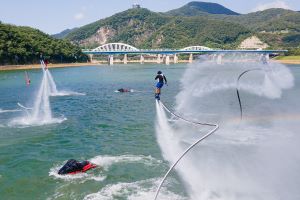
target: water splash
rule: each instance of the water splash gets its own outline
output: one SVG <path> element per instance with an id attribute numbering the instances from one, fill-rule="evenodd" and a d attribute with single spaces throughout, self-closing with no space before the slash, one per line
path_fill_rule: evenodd
<path id="1" fill-rule="evenodd" d="M 18 112 L 23 111 L 19 109 L 5 110 L 4 110 L 0 108 L 0 113 L 7 113 Z"/>
<path id="2" fill-rule="evenodd" d="M 43 69 L 43 75 L 40 87 L 37 94 L 35 99 L 33 108 L 29 110 L 27 108 L 23 108 L 26 114 L 25 116 L 17 118 L 12 120 L 9 125 L 13 126 L 18 125 L 25 126 L 46 125 L 44 124 L 60 123 L 65 120 L 67 119 L 63 117 L 61 118 L 53 118 L 52 116 L 52 112 L 51 110 L 49 97 L 54 93 L 57 92 L 56 87 L 56 86 L 50 73 L 49 70 L 47 70 Z"/>
<path id="3" fill-rule="evenodd" d="M 61 91 L 56 92 L 58 93 L 51 93 L 51 96 L 85 96 L 86 94 L 84 93 L 76 92 L 65 90 L 61 90 Z"/>
<path id="4" fill-rule="evenodd" d="M 57 173 L 62 166 L 67 162 L 65 161 L 62 163 L 51 168 L 49 172 L 49 176 L 52 176 L 57 179 L 62 179 L 66 181 L 72 181 L 74 180 L 84 182 L 88 180 L 103 181 L 106 179 L 106 174 L 109 170 L 109 168 L 113 165 L 123 163 L 141 163 L 147 166 L 155 166 L 159 165 L 163 162 L 162 161 L 156 159 L 151 156 L 135 155 L 126 155 L 114 156 L 104 155 L 100 155 L 93 158 L 89 159 L 90 162 L 99 166 L 95 169 L 94 169 L 87 173 L 80 173 L 73 175 L 60 175 Z"/>
<path id="5" fill-rule="evenodd" d="M 52 96 L 58 93 L 58 91 L 55 83 L 51 74 L 49 70 L 44 70 L 45 73 L 46 71 L 46 75 L 49 81 L 49 83 L 50 95 Z"/>
<path id="6" fill-rule="evenodd" d="M 45 69 L 45 65 L 42 61 L 41 63 L 43 67 L 45 73 L 46 72 L 47 79 L 49 80 L 49 84 L 50 96 L 84 96 L 85 94 L 86 93 L 72 92 L 74 91 L 60 90 L 60 92 L 57 88 L 56 84 L 50 71 L 48 70 L 50 69 Z"/>
<path id="7" fill-rule="evenodd" d="M 295 152 L 299 139 L 295 122 L 284 119 L 279 121 L 272 118 L 255 121 L 247 121 L 247 117 L 243 122 L 231 120 L 239 116 L 239 108 L 235 94 L 236 80 L 240 73 L 249 69 L 260 68 L 264 70 L 247 74 L 240 82 L 240 88 L 243 92 L 242 97 L 246 110 L 246 115 L 254 117 L 271 116 L 292 111 L 293 107 L 280 101 L 285 89 L 291 88 L 294 83 L 294 79 L 288 68 L 278 63 L 271 63 L 265 65 L 254 60 L 260 60 L 255 56 L 250 60 L 244 61 L 243 57 L 239 55 L 231 56 L 230 59 L 225 60 L 221 65 L 209 60 L 189 66 L 181 80 L 181 90 L 176 99 L 175 112 L 195 121 L 209 121 L 219 123 L 221 127 L 217 134 L 195 148 L 193 152 L 186 156 L 176 169 L 182 180 L 191 200 L 215 200 L 281 199 L 286 198 L 295 200 L 300 197 L 300 193 L 295 186 L 300 184 L 298 172 L 300 168 L 300 156 Z M 175 121 L 170 122 L 162 109 L 157 104 L 157 139 L 165 159 L 171 163 L 175 162 L 178 155 L 186 149 L 200 134 L 205 132 Z M 289 165 L 290 170 L 286 170 Z"/>
<path id="8" fill-rule="evenodd" d="M 99 191 L 99 192 L 87 195 L 84 199 L 85 200 L 94 200 L 99 199 L 104 200 L 119 199 L 123 199 L 124 197 L 128 197 L 125 199 L 134 200 L 141 200 L 139 199 L 148 200 L 152 200 L 155 193 L 156 186 L 159 182 L 159 179 L 155 178 L 154 179 L 150 179 L 138 181 L 130 183 L 120 183 L 109 185 L 106 186 Z M 166 200 L 186 200 L 186 198 L 167 190 L 163 190 L 162 193 L 162 198 Z"/>

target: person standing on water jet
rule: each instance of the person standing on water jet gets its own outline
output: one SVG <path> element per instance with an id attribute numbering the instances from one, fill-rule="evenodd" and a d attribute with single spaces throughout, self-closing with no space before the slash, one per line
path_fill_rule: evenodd
<path id="1" fill-rule="evenodd" d="M 155 80 L 158 80 L 157 85 L 156 83 L 155 97 L 157 100 L 160 100 L 161 87 L 162 88 L 164 84 L 164 82 L 167 86 L 167 81 L 166 76 L 163 75 L 161 71 L 158 71 L 157 73 L 157 77 L 156 75 Z"/>
<path id="2" fill-rule="evenodd" d="M 40 54 L 40 62 L 43 62 L 44 64 L 44 69 L 47 70 L 48 69 L 47 64 L 48 66 L 48 60 L 44 57 L 42 51 Z"/>

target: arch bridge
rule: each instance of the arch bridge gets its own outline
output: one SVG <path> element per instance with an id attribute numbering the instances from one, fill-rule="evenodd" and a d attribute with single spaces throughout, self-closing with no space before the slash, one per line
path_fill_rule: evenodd
<path id="1" fill-rule="evenodd" d="M 118 51 L 116 52 L 122 51 L 127 52 L 138 51 L 140 50 L 130 45 L 122 43 L 107 43 L 109 44 L 105 44 L 100 46 L 96 48 L 91 50 L 93 52 L 114 52 Z"/>
<path id="2" fill-rule="evenodd" d="M 173 57 L 173 62 L 178 64 L 178 54 L 190 54 L 188 62 L 192 62 L 193 58 L 193 54 L 206 53 L 219 53 L 219 57 L 221 57 L 221 53 L 243 53 L 241 52 L 252 53 L 266 54 L 275 53 L 286 52 L 286 50 L 225 50 L 213 49 L 203 46 L 190 46 L 180 49 L 139 49 L 133 46 L 123 43 L 109 43 L 100 46 L 94 49 L 83 49 L 82 52 L 88 55 L 92 62 L 93 55 L 108 55 L 108 60 L 109 64 L 113 64 L 114 60 L 113 59 L 113 55 L 124 55 L 123 64 L 127 64 L 128 59 L 127 58 L 127 54 L 136 54 L 140 55 L 140 63 L 144 63 L 144 54 L 151 55 L 157 55 L 157 63 L 161 63 L 161 58 L 166 64 L 170 64 L 170 56 Z"/>

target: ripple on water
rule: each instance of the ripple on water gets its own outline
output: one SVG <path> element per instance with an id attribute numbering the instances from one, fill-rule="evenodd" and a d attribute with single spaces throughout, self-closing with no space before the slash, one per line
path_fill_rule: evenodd
<path id="1" fill-rule="evenodd" d="M 99 192 L 90 194 L 84 197 L 84 200 L 108 200 L 122 198 L 127 197 L 127 199 L 134 200 L 142 200 L 140 199 L 147 200 L 152 200 L 155 195 L 157 187 L 158 186 L 161 179 L 159 178 L 151 178 L 153 179 L 149 179 L 128 183 L 120 183 L 108 185 L 101 189 Z M 174 193 L 165 188 L 163 188 L 161 193 L 160 194 L 159 198 L 161 199 L 172 200 L 186 200 L 187 198 L 180 195 Z"/>
<path id="2" fill-rule="evenodd" d="M 63 91 L 59 91 L 55 93 L 51 93 L 51 96 L 84 96 L 87 94 L 83 93 L 70 91 L 66 91 L 62 90 Z"/>
<path id="3" fill-rule="evenodd" d="M 59 124 L 66 120 L 67 120 L 67 118 L 62 116 L 63 117 L 57 118 L 52 118 L 48 120 L 43 120 L 33 119 L 29 117 L 20 117 L 12 119 L 8 124 L 9 127 L 24 128 L 34 126 L 40 126 L 52 124 Z"/>

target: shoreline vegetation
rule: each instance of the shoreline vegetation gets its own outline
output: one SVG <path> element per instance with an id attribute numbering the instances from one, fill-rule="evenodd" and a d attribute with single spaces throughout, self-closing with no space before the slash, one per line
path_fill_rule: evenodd
<path id="1" fill-rule="evenodd" d="M 97 61 L 97 62 L 90 63 L 92 62 L 78 63 L 65 63 L 51 64 L 51 62 L 48 66 L 48 68 L 58 68 L 75 67 L 94 66 L 108 65 L 109 64 L 105 61 Z M 0 71 L 20 70 L 40 69 L 42 65 L 38 64 L 28 64 L 24 65 L 6 65 L 0 66 Z M 284 64 L 300 64 L 300 56 L 281 56 L 275 59 L 271 60 L 277 62 Z M 128 64 L 140 64 L 140 61 L 136 60 L 132 60 L 134 61 L 128 61 Z M 151 61 L 146 61 L 145 59 L 144 64 L 151 63 L 151 64 L 155 64 L 157 62 Z M 190 61 L 186 60 L 179 60 L 178 64 L 179 63 L 187 63 Z M 123 61 L 116 61 L 113 63 L 118 64 L 123 64 Z M 160 65 L 165 65 L 164 63 L 160 63 Z M 172 64 L 174 63 L 169 63 Z"/>

